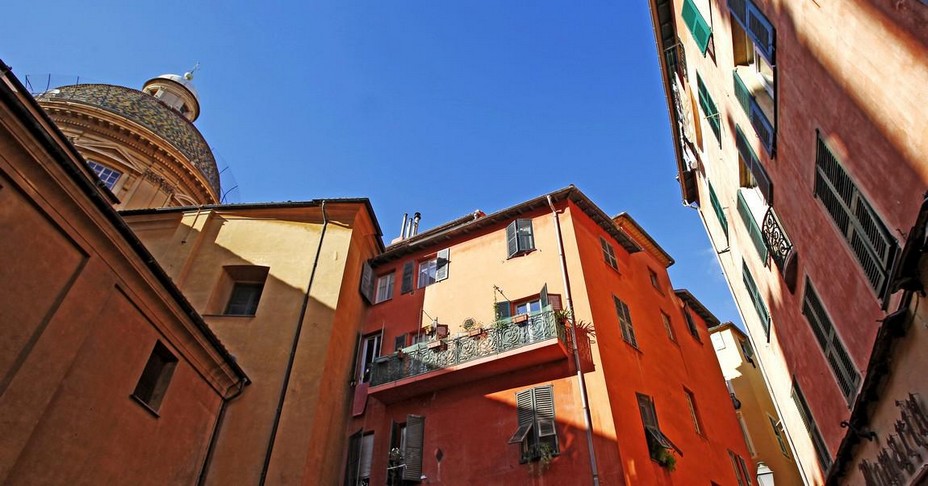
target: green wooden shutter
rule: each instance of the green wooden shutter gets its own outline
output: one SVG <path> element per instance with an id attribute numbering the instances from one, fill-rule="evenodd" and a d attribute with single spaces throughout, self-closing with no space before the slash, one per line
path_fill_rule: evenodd
<path id="1" fill-rule="evenodd" d="M 723 209 L 710 182 L 708 185 L 711 205 L 722 228 L 726 238 L 727 243 L 729 235 L 728 228 L 728 223 Z"/>
<path id="2" fill-rule="evenodd" d="M 538 437 L 546 437 L 556 435 L 555 422 L 555 410 L 554 405 L 553 384 L 548 386 L 538 387 L 534 389 L 535 399 L 535 422 L 538 428 L 537 433 Z"/>
<path id="3" fill-rule="evenodd" d="M 441 281 L 447 279 L 449 274 L 450 250 L 446 248 L 438 252 L 437 258 L 436 281 Z"/>
<path id="4" fill-rule="evenodd" d="M 718 110 L 700 75 L 697 72 L 697 87 L 699 103 L 716 138 L 720 141 L 721 131 L 721 122 Z"/>
<path id="5" fill-rule="evenodd" d="M 514 221 L 508 225 L 506 229 L 507 247 L 507 256 L 510 258 L 517 254 L 519 250 L 517 237 L 516 222 Z"/>
<path id="6" fill-rule="evenodd" d="M 406 441 L 403 455 L 406 467 L 403 470 L 402 479 L 407 480 L 420 481 L 422 474 L 422 468 L 424 437 L 424 417 L 416 415 L 408 415 L 406 425 Z"/>
<path id="7" fill-rule="evenodd" d="M 684 0 L 681 16 L 685 24 L 691 33 L 702 54 L 705 56 L 712 32 L 711 28 L 697 8 L 693 0 Z"/>
<path id="8" fill-rule="evenodd" d="M 410 293 L 413 289 L 413 276 L 414 262 L 406 262 L 404 265 L 402 278 L 401 293 Z"/>
<path id="9" fill-rule="evenodd" d="M 765 336 L 769 339 L 771 318 L 765 303 L 745 262 L 742 261 L 743 282 L 748 291 L 763 328 L 765 332 Z"/>
<path id="10" fill-rule="evenodd" d="M 507 319 L 511 317 L 511 308 L 510 301 L 504 301 L 496 303 L 496 320 L 502 320 Z"/>
<path id="11" fill-rule="evenodd" d="M 363 297 L 370 303 L 374 303 L 374 281 L 373 270 L 368 262 L 364 262 L 362 269 L 362 272 L 360 286 L 360 291 Z"/>
<path id="12" fill-rule="evenodd" d="M 747 229 L 752 242 L 761 260 L 766 264 L 768 253 L 761 230 L 740 190 L 737 197 L 737 209 Z"/>

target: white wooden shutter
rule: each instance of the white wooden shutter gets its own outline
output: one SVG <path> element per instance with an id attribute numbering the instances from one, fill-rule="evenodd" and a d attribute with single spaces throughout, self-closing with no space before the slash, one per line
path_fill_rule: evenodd
<path id="1" fill-rule="evenodd" d="M 441 281 L 447 279 L 449 275 L 450 249 L 446 248 L 438 252 L 437 258 L 436 281 Z"/>

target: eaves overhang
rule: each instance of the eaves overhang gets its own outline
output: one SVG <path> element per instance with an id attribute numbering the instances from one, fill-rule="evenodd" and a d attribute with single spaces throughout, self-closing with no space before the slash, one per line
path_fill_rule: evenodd
<path id="1" fill-rule="evenodd" d="M 680 121 L 674 109 L 674 93 L 670 83 L 673 75 L 670 71 L 665 53 L 669 50 L 676 48 L 677 32 L 674 19 L 673 0 L 648 0 L 655 38 L 662 83 L 667 104 L 672 140 L 678 171 L 677 179 L 679 183 L 684 204 L 690 204 L 698 200 L 698 195 L 695 184 L 695 174 L 688 168 L 683 156 L 683 148 L 677 131 Z"/>
<path id="2" fill-rule="evenodd" d="M 606 214 L 575 186 L 571 185 L 566 187 L 485 216 L 475 212 L 387 247 L 384 253 L 372 260 L 371 264 L 375 266 L 399 259 L 409 255 L 465 235 L 507 222 L 521 215 L 548 207 L 548 196 L 555 203 L 569 200 L 573 203 L 609 234 L 629 253 L 635 253 L 643 249 L 614 223 Z"/>

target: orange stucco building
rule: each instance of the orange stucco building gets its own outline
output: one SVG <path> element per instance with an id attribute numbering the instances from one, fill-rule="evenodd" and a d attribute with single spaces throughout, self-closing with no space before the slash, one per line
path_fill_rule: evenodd
<path id="1" fill-rule="evenodd" d="M 371 301 L 358 342 L 354 396 L 345 463 L 345 484 L 401 484 L 401 480 L 443 484 L 592 484 L 595 477 L 599 484 L 691 484 L 695 477 L 730 486 L 746 480 L 753 469 L 706 328 L 719 323 L 688 291 L 674 291 L 665 269 L 674 262 L 627 214 L 611 219 L 573 186 L 489 215 L 477 212 L 437 228 L 399 240 L 373 259 L 362 285 Z"/>

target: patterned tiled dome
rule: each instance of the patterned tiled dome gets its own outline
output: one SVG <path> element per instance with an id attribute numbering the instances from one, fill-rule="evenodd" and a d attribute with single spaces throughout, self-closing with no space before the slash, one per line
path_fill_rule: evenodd
<path id="1" fill-rule="evenodd" d="M 221 194 L 219 175 L 216 162 L 210 148 L 203 137 L 194 125 L 180 114 L 152 96 L 137 90 L 120 86 L 101 84 L 84 84 L 59 87 L 37 96 L 38 101 L 60 101 L 87 104 L 120 115 L 151 130 L 166 140 L 187 157 L 206 178 L 216 194 Z"/>

